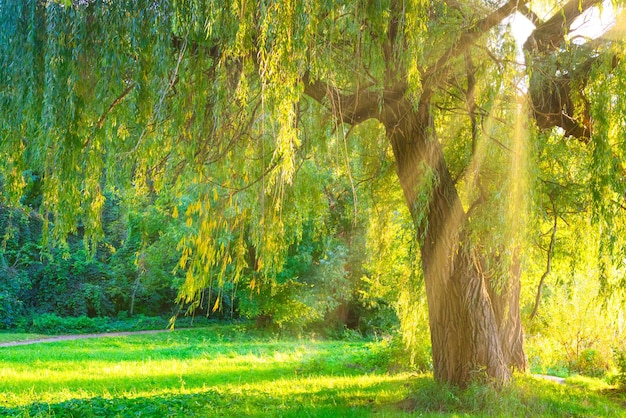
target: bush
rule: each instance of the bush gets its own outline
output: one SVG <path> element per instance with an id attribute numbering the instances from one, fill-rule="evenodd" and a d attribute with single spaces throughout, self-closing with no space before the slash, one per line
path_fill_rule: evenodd
<path id="1" fill-rule="evenodd" d="M 610 367 L 608 359 L 605 358 L 599 351 L 592 349 L 586 349 L 581 352 L 578 355 L 572 362 L 569 369 L 586 376 L 595 377 L 603 377 Z"/>
<path id="2" fill-rule="evenodd" d="M 106 328 L 106 319 L 102 318 L 89 318 L 85 316 L 75 317 L 60 317 L 54 314 L 43 314 L 33 318 L 29 331 L 37 333 L 48 334 L 84 333 L 98 332 Z"/>
<path id="3" fill-rule="evenodd" d="M 21 273 L 10 272 L 9 269 L 4 269 L 0 268 L 0 329 L 9 329 L 14 327 L 19 318 L 25 313 L 24 298 L 24 293 L 30 286 L 27 276 Z"/>
<path id="4" fill-rule="evenodd" d="M 614 350 L 614 357 L 616 365 L 618 369 L 617 382 L 620 388 L 626 391 L 626 350 L 622 349 Z"/>
<path id="5" fill-rule="evenodd" d="M 114 320 L 104 317 L 89 317 L 85 316 L 75 317 L 61 317 L 54 314 L 46 313 L 33 317 L 32 320 L 22 325 L 23 331 L 50 335 L 63 334 L 100 333 L 118 331 L 135 331 L 142 330 L 163 329 L 167 328 L 168 320 L 160 317 L 148 317 L 141 315 L 137 315 L 131 318 Z"/>

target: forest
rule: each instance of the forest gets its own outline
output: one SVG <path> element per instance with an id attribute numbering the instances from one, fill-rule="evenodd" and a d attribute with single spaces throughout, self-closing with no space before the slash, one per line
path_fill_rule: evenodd
<path id="1" fill-rule="evenodd" d="M 258 356 L 251 370 L 284 357 L 296 375 L 376 377 L 352 395 L 319 395 L 313 403 L 345 405 L 346 411 L 294 405 L 267 415 L 338 415 L 437 413 L 503 415 L 603 415 L 622 414 L 626 398 L 626 7 L 623 0 L 327 0 L 167 0 L 0 0 L 0 376 L 13 376 L 21 355 L 31 363 L 33 353 L 1 346 L 52 335 L 171 329 L 197 333 L 123 341 L 114 344 L 161 344 L 180 358 L 182 388 L 187 362 L 200 361 L 178 351 L 183 337 L 202 355 Z M 71 397 L 51 408 L 58 395 L 7 382 L 0 415 L 64 416 L 65 406 L 82 416 L 116 415 L 106 402 L 119 397 L 94 387 L 90 405 Z M 256 415 L 264 397 L 242 401 L 226 390 L 196 410 L 198 392 L 186 392 L 177 413 L 168 394 L 151 404 L 155 392 L 146 392 L 144 416 L 227 414 L 223 401 L 232 395 L 239 414 Z M 238 342 L 251 350 L 208 355 L 202 341 L 219 344 Z M 567 405 L 551 399 L 569 388 L 577 393 Z M 269 373 L 254 375 L 249 384 L 285 378 Z M 535 376 L 554 376 L 563 389 L 544 382 L 533 384 Z M 106 357 L 105 341 L 85 343 Z M 279 339 L 274 355 L 258 342 Z M 201 386 L 202 378 L 190 373 L 188 388 Z M 137 360 L 130 345 L 123 363 Z M 53 348 L 49 358 L 65 361 Z M 516 398 L 522 409 L 507 409 Z"/>

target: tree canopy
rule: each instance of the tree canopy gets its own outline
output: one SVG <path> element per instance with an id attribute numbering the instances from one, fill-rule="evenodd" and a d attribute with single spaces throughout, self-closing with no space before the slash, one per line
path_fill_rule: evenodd
<path id="1" fill-rule="evenodd" d="M 334 208 L 382 221 L 381 210 L 411 219 L 414 230 L 406 245 L 420 247 L 412 253 L 422 264 L 411 273 L 424 278 L 428 301 L 436 378 L 465 385 L 478 369 L 497 379 L 508 380 L 510 367 L 525 368 L 519 312 L 519 272 L 530 241 L 545 241 L 539 230 L 591 217 L 598 232 L 606 288 L 619 285 L 610 275 L 623 268 L 625 187 L 626 67 L 623 57 L 623 1 L 587 0 L 529 2 L 484 0 L 433 2 L 423 0 L 337 1 L 155 1 L 141 0 L 21 1 L 1 0 L 0 5 L 0 177 L 2 198 L 17 203 L 27 183 L 22 173 L 29 169 L 42 177 L 44 227 L 57 242 L 82 228 L 93 251 L 103 237 L 101 218 L 106 196 L 113 196 L 128 206 L 154 201 L 172 219 L 185 219 L 179 267 L 186 274 L 179 300 L 194 305 L 210 282 L 238 281 L 246 271 L 252 291 L 272 282 L 282 269 L 286 252 L 308 232 L 325 235 Z M 600 37 L 573 36 L 577 25 L 599 8 L 612 14 L 617 22 Z M 530 21 L 534 27 L 523 47 L 515 43 L 513 19 Z M 337 192 L 337 181 L 352 194 L 349 205 Z"/>

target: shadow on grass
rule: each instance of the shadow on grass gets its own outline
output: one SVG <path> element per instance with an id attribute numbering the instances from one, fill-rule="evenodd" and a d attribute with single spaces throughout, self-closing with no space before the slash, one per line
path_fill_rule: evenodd
<path id="1" fill-rule="evenodd" d="M 324 387 L 301 392 L 278 393 L 255 391 L 224 390 L 220 388 L 204 389 L 190 394 L 176 393 L 155 396 L 111 398 L 97 397 L 81 399 L 73 399 L 56 403 L 47 403 L 39 402 L 16 408 L 0 408 L 0 416 L 75 417 L 201 417 L 221 416 L 262 417 L 304 417 L 360 417 L 372 415 L 377 411 L 390 407 L 399 412 L 385 397 L 380 397 L 380 393 L 390 393 L 397 386 L 404 387 L 404 382 L 393 381 L 339 388 Z"/>
<path id="2" fill-rule="evenodd" d="M 182 333 L 154 340 L 143 337 L 124 340 L 69 342 L 58 345 L 47 345 L 45 350 L 19 347 L 3 350 L 2 364 L 9 370 L 19 364 L 28 366 L 24 375 L 17 373 L 12 381 L 0 382 L 0 398 L 6 402 L 0 409 L 0 416 L 118 417 L 295 416 L 425 416 L 626 416 L 626 412 L 620 404 L 589 388 L 540 381 L 529 376 L 517 376 L 512 385 L 499 390 L 486 386 L 475 385 L 464 391 L 435 383 L 429 375 L 386 374 L 390 353 L 383 345 L 341 342 L 289 341 L 239 341 L 217 336 L 218 342 L 209 341 L 205 331 L 197 333 Z M 121 369 L 107 374 L 110 366 Z M 48 370 L 58 381 L 45 376 Z M 62 370 L 75 370 L 65 375 Z"/>
<path id="3" fill-rule="evenodd" d="M 70 417 L 131 416 L 304 416 L 366 416 L 376 405 L 396 402 L 407 395 L 408 375 L 392 376 L 384 373 L 384 363 L 376 352 L 372 353 L 362 347 L 349 349 L 349 344 L 327 343 L 315 344 L 299 356 L 291 357 L 284 350 L 301 349 L 302 342 L 298 342 L 296 348 L 286 344 L 241 344 L 232 353 L 236 358 L 209 358 L 204 351 L 193 350 L 198 357 L 208 359 L 203 363 L 188 363 L 170 352 L 168 356 L 188 369 L 181 370 L 157 362 L 152 369 L 139 370 L 136 374 L 114 376 L 102 374 L 60 375 L 58 380 L 52 381 L 45 377 L 32 377 L 0 383 L 0 391 L 18 400 L 22 393 L 37 396 L 30 399 L 54 399 L 72 393 L 99 395 L 91 398 L 78 398 L 56 403 L 38 402 L 12 408 L 0 407 L 0 416 L 66 416 Z M 80 364 L 84 359 L 79 349 L 60 353 L 47 353 L 48 360 L 52 363 L 59 361 L 67 362 L 68 352 L 76 356 L 70 363 Z M 89 354 L 88 359 L 110 358 L 109 348 L 99 348 Z M 107 365 L 118 367 L 124 372 L 125 361 L 118 362 L 106 361 Z M 283 361 L 269 356 L 278 349 L 282 349 Z M 128 367 L 131 374 L 134 361 L 138 353 L 131 353 Z M 253 354 L 245 359 L 237 358 L 240 354 Z"/>
<path id="4" fill-rule="evenodd" d="M 626 411 L 619 402 L 614 402 L 597 392 L 571 386 L 539 381 L 529 376 L 518 376 L 511 386 L 498 390 L 488 386 L 474 385 L 464 391 L 435 383 L 430 376 L 416 376 L 378 381 L 359 380 L 362 376 L 343 377 L 319 375 L 319 384 L 307 384 L 306 379 L 284 382 L 283 386 L 295 390 L 281 390 L 264 380 L 281 372 L 274 371 L 267 373 L 253 373 L 247 377 L 249 381 L 241 387 L 225 384 L 199 388 L 191 393 L 177 393 L 175 388 L 169 393 L 150 396 L 107 398 L 103 397 L 76 399 L 55 403 L 37 403 L 15 408 L 0 408 L 0 416 L 117 417 L 204 417 L 208 416 L 283 417 L 359 417 L 375 415 L 398 416 L 560 416 L 568 417 L 587 416 L 625 417 Z M 263 384 L 259 386 L 249 386 L 250 380 Z M 244 378 L 246 373 L 238 373 L 237 378 Z M 337 379 L 344 379 L 344 384 L 337 384 Z"/>
<path id="5" fill-rule="evenodd" d="M 181 386 L 188 389 L 212 386 L 239 384 L 256 384 L 284 379 L 291 380 L 322 376 L 358 376 L 386 373 L 386 359 L 365 350 L 351 350 L 346 346 L 338 355 L 337 348 L 333 351 L 324 343 L 309 348 L 298 341 L 297 345 L 246 343 L 231 347 L 220 346 L 212 352 L 193 348 L 185 355 L 171 351 L 159 350 L 158 355 L 149 350 L 143 352 L 119 353 L 119 348 L 104 347 L 79 349 L 64 346 L 64 350 L 42 353 L 44 360 L 35 360 L 18 355 L 1 359 L 5 366 L 22 360 L 23 364 L 37 364 L 40 373 L 26 377 L 0 382 L 0 392 L 17 394 L 21 392 L 50 393 L 52 388 L 110 393 L 120 393 L 129 391 L 144 392 L 153 389 L 178 390 Z M 98 363 L 96 367 L 84 369 L 80 366 L 93 361 Z M 54 371 L 53 376 L 46 373 L 48 368 Z M 63 370 L 74 371 L 66 374 Z"/>

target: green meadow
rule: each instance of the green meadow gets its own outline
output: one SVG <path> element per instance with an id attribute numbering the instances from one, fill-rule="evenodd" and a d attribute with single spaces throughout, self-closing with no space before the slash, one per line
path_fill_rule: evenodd
<path id="1" fill-rule="evenodd" d="M 563 385 L 526 375 L 516 376 L 514 384 L 501 390 L 487 385 L 474 385 L 462 390 L 436 384 L 430 375 L 399 368 L 393 359 L 398 350 L 387 340 L 327 340 L 314 337 L 279 337 L 237 326 L 216 325 L 207 328 L 166 332 L 158 334 L 73 340 L 0 348 L 0 416 L 31 417 L 180 417 L 229 416 L 355 416 L 625 416 L 624 399 L 613 393 L 610 386 L 598 379 L 571 378 Z M 1 340 L 15 339 L 7 334 Z"/>

